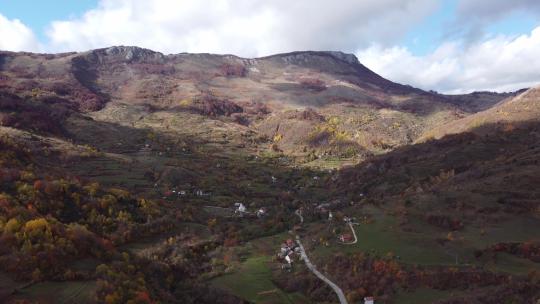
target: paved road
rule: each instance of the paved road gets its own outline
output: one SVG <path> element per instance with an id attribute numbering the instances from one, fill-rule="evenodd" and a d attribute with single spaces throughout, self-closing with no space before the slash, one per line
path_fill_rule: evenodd
<path id="1" fill-rule="evenodd" d="M 337 295 L 341 304 L 346 304 L 348 303 L 344 294 L 340 287 L 331 281 L 329 279 L 316 269 L 316 268 L 311 262 L 308 257 L 302 244 L 299 236 L 296 236 L 296 240 L 300 248 L 301 252 L 301 256 L 304 261 L 306 265 L 317 277 L 323 281 L 332 288 Z"/>

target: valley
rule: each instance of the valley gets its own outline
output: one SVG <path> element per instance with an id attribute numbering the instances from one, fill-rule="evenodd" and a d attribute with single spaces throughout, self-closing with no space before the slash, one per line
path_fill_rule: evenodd
<path id="1" fill-rule="evenodd" d="M 337 52 L 296 52 L 257 58 L 241 58 L 233 55 L 187 54 L 168 55 L 141 48 L 119 46 L 79 53 L 47 54 L 0 52 L 0 302 L 13 303 L 338 303 L 337 293 L 311 271 L 295 252 L 291 270 L 278 254 L 283 243 L 301 238 L 302 248 L 318 271 L 340 288 L 347 303 L 362 303 L 365 297 L 375 297 L 376 303 L 530 303 L 540 297 L 540 177 L 540 96 L 538 87 L 504 94 L 483 92 L 461 95 L 445 95 L 391 82 L 364 67 L 354 55 Z M 242 203 L 248 212 L 239 211 L 236 203 Z"/>

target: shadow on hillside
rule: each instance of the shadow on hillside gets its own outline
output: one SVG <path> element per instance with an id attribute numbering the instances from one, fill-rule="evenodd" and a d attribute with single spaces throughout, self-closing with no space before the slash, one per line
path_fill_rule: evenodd
<path id="1" fill-rule="evenodd" d="M 352 193 L 357 196 L 361 193 L 368 193 L 382 201 L 386 197 L 405 197 L 412 193 L 434 194 L 442 197 L 440 193 L 453 191 L 462 195 L 485 197 L 494 202 L 511 202 L 517 207 L 514 211 L 533 210 L 540 205 L 540 191 L 536 186 L 540 181 L 540 176 L 533 172 L 540 172 L 540 123 L 531 121 L 511 124 L 492 124 L 479 127 L 470 132 L 445 136 L 443 138 L 400 148 L 386 154 L 374 157 L 357 166 L 343 169 L 337 182 L 331 185 L 336 193 Z"/>
<path id="2" fill-rule="evenodd" d="M 189 200 L 214 205 L 230 207 L 237 201 L 252 202 L 255 206 L 286 205 L 304 202 L 316 203 L 330 199 L 322 181 L 328 173 L 305 168 L 293 168 L 285 155 L 254 155 L 243 149 L 237 147 L 237 143 L 222 143 L 216 149 L 216 143 L 207 139 L 162 132 L 151 129 L 140 129 L 109 122 L 89 120 L 78 121 L 77 129 L 71 129 L 71 137 L 75 143 L 96 147 L 103 155 L 86 159 L 67 165 L 66 169 L 74 174 L 91 179 L 96 179 L 105 184 L 126 188 L 134 192 L 161 198 L 167 192 L 172 190 L 185 191 Z M 173 201 L 184 201 L 183 197 L 172 197 Z M 193 195 L 200 190 L 203 195 Z M 108 154 L 118 155 L 118 159 Z M 316 175 L 317 181 L 313 179 Z"/>

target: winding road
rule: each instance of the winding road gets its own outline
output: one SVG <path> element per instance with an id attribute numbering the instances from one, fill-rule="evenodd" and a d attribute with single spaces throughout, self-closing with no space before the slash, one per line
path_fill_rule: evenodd
<path id="1" fill-rule="evenodd" d="M 305 263 L 308 269 L 320 279 L 332 288 L 338 297 L 340 304 L 348 304 L 347 300 L 344 293 L 340 287 L 329 279 L 323 274 L 317 270 L 315 265 L 313 265 L 307 255 L 304 247 L 300 240 L 300 236 L 296 234 L 296 241 L 300 249 L 301 258 Z M 357 236 L 351 222 L 347 222 L 354 236 L 354 241 L 349 243 L 343 243 L 346 244 L 355 244 L 357 241 Z M 235 211 L 231 209 L 213 206 L 204 206 L 204 208 L 212 209 L 216 210 L 220 210 Z M 298 217 L 302 225 L 305 222 L 300 209 L 299 209 L 294 212 Z"/>
<path id="2" fill-rule="evenodd" d="M 341 304 L 346 304 L 348 303 L 344 293 L 343 292 L 340 287 L 333 282 L 316 269 L 316 268 L 311 262 L 308 257 L 302 244 L 299 236 L 297 234 L 296 238 L 296 242 L 299 244 L 301 256 L 305 263 L 308 268 L 312 272 L 321 280 L 323 281 L 332 288 L 337 295 Z"/>
<path id="3" fill-rule="evenodd" d="M 309 270 L 316 275 L 319 279 L 323 281 L 332 288 L 337 295 L 339 300 L 340 304 L 346 304 L 348 303 L 344 293 L 338 285 L 333 282 L 320 272 L 316 268 L 311 262 L 306 253 L 302 243 L 301 244 L 300 236 L 296 234 L 296 241 L 299 246 L 300 250 L 301 257 L 304 261 Z M 302 225 L 304 220 L 302 215 L 300 209 L 299 209 L 294 212 L 299 218 Z M 357 240 L 356 235 L 351 223 L 349 221 L 349 224 L 353 232 L 355 239 L 354 244 Z"/>

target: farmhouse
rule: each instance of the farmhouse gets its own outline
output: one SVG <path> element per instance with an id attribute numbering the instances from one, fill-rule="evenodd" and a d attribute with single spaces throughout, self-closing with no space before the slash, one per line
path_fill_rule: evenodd
<path id="1" fill-rule="evenodd" d="M 354 240 L 352 235 L 350 233 L 347 233 L 340 235 L 339 240 L 340 238 L 340 241 L 345 243 L 352 242 Z"/>
<path id="2" fill-rule="evenodd" d="M 235 203 L 235 207 L 236 207 L 235 213 L 240 214 L 246 213 L 247 211 L 247 210 L 246 206 L 242 203 Z"/>
<path id="3" fill-rule="evenodd" d="M 259 218 L 263 218 L 266 214 L 266 208 L 262 207 L 256 212 L 256 216 Z"/>
<path id="4" fill-rule="evenodd" d="M 285 260 L 286 264 L 282 265 L 282 269 L 286 269 L 290 271 L 292 269 L 293 259 L 295 254 L 298 254 L 300 249 L 295 242 L 291 239 L 287 239 L 281 246 L 280 251 L 278 254 L 278 258 L 282 260 Z"/>

